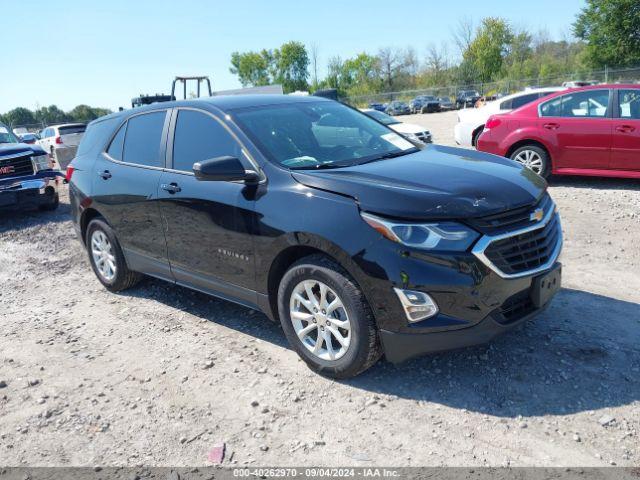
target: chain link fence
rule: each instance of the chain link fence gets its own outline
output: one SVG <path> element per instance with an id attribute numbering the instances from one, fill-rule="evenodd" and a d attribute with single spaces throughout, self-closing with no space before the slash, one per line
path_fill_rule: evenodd
<path id="1" fill-rule="evenodd" d="M 453 102 L 461 90 L 477 90 L 482 96 L 504 95 L 520 91 L 526 88 L 538 87 L 561 86 L 564 82 L 579 81 L 585 81 L 597 83 L 640 83 L 640 67 L 622 69 L 608 69 L 577 74 L 568 74 L 556 76 L 516 79 L 505 79 L 497 82 L 468 84 L 464 85 L 448 85 L 374 94 L 347 97 L 341 100 L 353 106 L 363 107 L 373 103 L 386 103 L 397 100 L 407 102 L 419 95 L 433 95 L 437 97 L 449 97 Z"/>

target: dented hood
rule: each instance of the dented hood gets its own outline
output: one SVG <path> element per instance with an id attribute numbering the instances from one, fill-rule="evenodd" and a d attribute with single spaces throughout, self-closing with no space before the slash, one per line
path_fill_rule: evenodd
<path id="1" fill-rule="evenodd" d="M 535 203 L 543 194 L 546 189 L 546 182 L 539 176 L 511 160 L 470 150 L 432 145 L 421 151 L 400 157 L 349 167 L 332 170 L 308 170 L 292 172 L 293 177 L 303 185 L 352 197 L 358 202 L 362 210 L 392 217 L 410 219 L 432 219 L 436 218 L 461 219 L 487 215 Z"/>

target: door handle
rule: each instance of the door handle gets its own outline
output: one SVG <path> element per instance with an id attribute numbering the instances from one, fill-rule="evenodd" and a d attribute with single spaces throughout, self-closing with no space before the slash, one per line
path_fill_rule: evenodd
<path id="1" fill-rule="evenodd" d="M 103 171 L 99 171 L 97 172 L 98 176 L 99 176 L 105 180 L 109 179 L 113 176 L 112 175 L 109 171 L 110 170 L 105 170 Z"/>
<path id="2" fill-rule="evenodd" d="M 182 190 L 181 189 L 177 183 L 171 183 L 169 184 L 162 184 L 161 187 L 164 190 L 170 193 L 170 194 L 174 194 L 179 192 Z"/>
<path id="3" fill-rule="evenodd" d="M 635 131 L 635 127 L 634 127 L 630 125 L 620 125 L 622 126 L 617 126 L 615 127 L 616 131 L 623 133 L 630 133 Z"/>
<path id="4" fill-rule="evenodd" d="M 545 123 L 543 126 L 543 128 L 550 130 L 554 130 L 559 128 L 561 126 L 557 123 L 553 123 Z"/>

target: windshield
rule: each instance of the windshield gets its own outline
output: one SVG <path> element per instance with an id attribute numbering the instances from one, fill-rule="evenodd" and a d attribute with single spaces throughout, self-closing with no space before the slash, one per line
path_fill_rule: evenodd
<path id="1" fill-rule="evenodd" d="M 379 111 L 375 110 L 371 110 L 369 111 L 364 111 L 363 113 L 385 125 L 392 125 L 402 123 L 391 116 Z"/>
<path id="2" fill-rule="evenodd" d="M 19 143 L 19 141 L 15 135 L 6 127 L 2 125 L 0 125 L 0 144 L 13 143 Z"/>
<path id="3" fill-rule="evenodd" d="M 292 169 L 306 169 L 335 168 L 354 165 L 385 158 L 389 158 L 415 152 L 417 148 L 398 134 L 363 114 L 337 102 L 322 101 L 318 102 L 304 102 L 237 109 L 233 113 L 238 123 L 268 159 L 280 165 Z"/>

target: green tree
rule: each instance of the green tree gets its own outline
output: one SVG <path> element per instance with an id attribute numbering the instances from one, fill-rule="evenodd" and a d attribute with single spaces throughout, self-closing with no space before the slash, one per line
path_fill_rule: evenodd
<path id="1" fill-rule="evenodd" d="M 463 63 L 465 62 L 472 66 L 481 82 L 489 82 L 503 73 L 503 61 L 508 53 L 513 38 L 513 34 L 510 27 L 506 21 L 500 18 L 489 17 L 483 19 L 478 29 L 474 38 L 467 49 L 463 54 Z"/>
<path id="2" fill-rule="evenodd" d="M 342 84 L 342 76 L 343 62 L 340 56 L 333 56 L 328 60 L 327 71 L 327 75 L 324 81 L 320 82 L 320 88 L 334 88 L 339 90 L 339 94 L 345 94 L 345 90 L 346 86 Z"/>
<path id="3" fill-rule="evenodd" d="M 72 120 L 78 122 L 89 122 L 101 116 L 102 116 L 112 112 L 107 109 L 91 107 L 87 105 L 81 104 L 72 109 L 67 115 Z"/>
<path id="4" fill-rule="evenodd" d="M 640 64 L 640 0 L 587 0 L 587 6 L 583 8 L 573 26 L 574 35 L 587 43 L 586 48 L 587 58 L 590 64 L 595 67 L 614 66 L 620 67 L 627 66 L 634 66 Z"/>
<path id="5" fill-rule="evenodd" d="M 38 123 L 43 123 L 47 124 L 62 123 L 68 121 L 68 117 L 67 114 L 55 105 L 51 105 L 47 107 L 41 107 L 35 111 L 35 117 Z"/>
<path id="6" fill-rule="evenodd" d="M 363 52 L 359 54 L 354 58 L 345 60 L 342 66 L 340 74 L 342 87 L 346 90 L 348 95 L 353 95 L 375 93 L 380 90 L 382 84 L 380 76 L 380 65 L 377 57 L 368 54 Z"/>
<path id="7" fill-rule="evenodd" d="M 304 44 L 300 42 L 292 41 L 284 44 L 273 52 L 273 76 L 274 82 L 282 85 L 286 94 L 297 90 L 307 90 L 309 74 L 308 70 L 309 64 L 309 57 Z"/>
<path id="8" fill-rule="evenodd" d="M 6 113 L 5 113 L 3 117 L 5 122 L 11 126 L 32 124 L 36 123 L 36 119 L 32 111 L 26 108 L 22 107 L 18 107 Z"/>
<path id="9" fill-rule="evenodd" d="M 268 85 L 271 83 L 270 72 L 270 68 L 273 61 L 273 55 L 267 49 L 260 52 L 247 52 L 243 53 L 237 52 L 233 52 L 231 58 L 231 63 L 230 72 L 238 76 L 238 78 L 243 87 Z"/>

